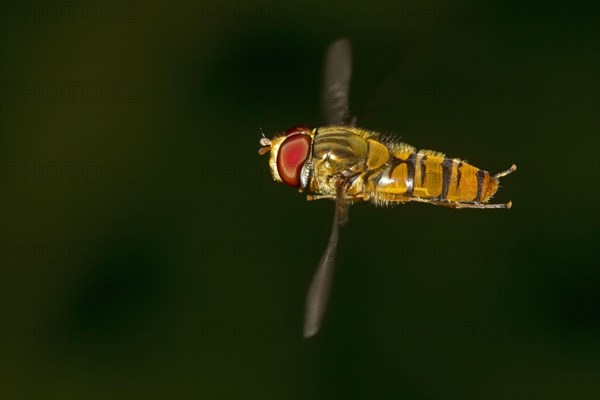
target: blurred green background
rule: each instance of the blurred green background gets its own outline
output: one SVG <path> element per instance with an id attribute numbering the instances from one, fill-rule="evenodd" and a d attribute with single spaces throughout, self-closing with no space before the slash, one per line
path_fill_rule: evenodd
<path id="1" fill-rule="evenodd" d="M 95 2 L 4 2 L 0 4 L 1 252 L 1 394 L 3 398 L 228 398 L 597 399 L 599 395 L 598 238 L 599 14 L 596 2 L 549 3 L 445 1 L 439 2 Z M 399 135 L 413 146 L 438 150 L 495 173 L 517 163 L 519 171 L 503 179 L 496 201 L 514 201 L 511 211 L 451 210 L 416 203 L 386 209 L 357 204 L 342 234 L 331 300 L 321 334 L 311 341 L 300 338 L 305 294 L 330 229 L 333 208 L 330 202 L 307 203 L 302 195 L 270 179 L 266 158 L 257 155 L 261 127 L 269 137 L 299 123 L 319 126 L 319 89 L 323 54 L 328 44 L 342 35 L 353 41 L 354 59 L 351 105 L 361 127 Z"/>

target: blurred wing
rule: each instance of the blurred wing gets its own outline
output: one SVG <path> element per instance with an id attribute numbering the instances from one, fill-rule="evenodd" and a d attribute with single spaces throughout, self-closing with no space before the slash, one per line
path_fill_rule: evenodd
<path id="1" fill-rule="evenodd" d="M 342 38 L 331 44 L 326 53 L 321 96 L 321 106 L 325 123 L 329 125 L 337 125 L 350 124 L 354 125 L 355 121 L 350 121 L 349 114 L 349 92 L 352 69 L 352 52 L 350 43 L 348 39 Z M 340 226 L 344 225 L 348 218 L 348 207 L 343 190 L 343 186 L 341 182 L 337 188 L 335 209 L 332 228 L 327 246 L 322 256 L 308 291 L 306 302 L 304 331 L 303 333 L 306 338 L 314 336 L 320 329 L 329 296 L 339 238 L 339 232 Z"/>
<path id="2" fill-rule="evenodd" d="M 331 44 L 326 53 L 321 98 L 321 106 L 325 123 L 329 125 L 349 124 L 349 93 L 352 68 L 352 51 L 350 43 L 348 39 L 342 38 Z"/>
<path id="3" fill-rule="evenodd" d="M 327 246 L 321 258 L 317 269 L 309 288 L 306 301 L 305 320 L 303 335 L 306 338 L 314 336 L 319 331 L 326 308 L 330 290 L 339 238 L 339 228 L 347 221 L 348 215 L 348 204 L 345 200 L 342 185 L 338 185 L 336 204 L 332 228 Z"/>

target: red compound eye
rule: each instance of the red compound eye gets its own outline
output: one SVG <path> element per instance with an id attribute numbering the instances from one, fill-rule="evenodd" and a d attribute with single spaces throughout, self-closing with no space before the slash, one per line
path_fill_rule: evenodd
<path id="1" fill-rule="evenodd" d="M 298 133 L 310 131 L 311 129 L 309 126 L 305 125 L 297 125 L 299 126 L 295 126 L 287 130 L 284 134 L 286 136 L 290 136 Z"/>
<path id="2" fill-rule="evenodd" d="M 310 153 L 311 141 L 312 141 L 310 135 L 296 134 L 285 139 L 280 146 L 277 155 L 277 166 L 279 175 L 282 181 L 286 184 L 293 187 L 299 187 L 301 183 L 300 180 L 301 171 Z"/>

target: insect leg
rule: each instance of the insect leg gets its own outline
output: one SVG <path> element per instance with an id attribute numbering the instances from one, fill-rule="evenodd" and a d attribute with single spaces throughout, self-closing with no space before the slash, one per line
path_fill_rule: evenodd
<path id="1" fill-rule="evenodd" d="M 509 209 L 512 205 L 511 201 L 501 204 L 487 204 L 475 202 L 469 203 L 462 203 L 445 201 L 441 201 L 437 199 L 426 199 L 415 197 L 411 197 L 406 200 L 410 201 L 414 201 L 432 204 L 434 205 L 457 209 L 467 208 L 482 209 Z"/>
<path id="2" fill-rule="evenodd" d="M 307 201 L 311 201 L 323 199 L 334 199 L 337 197 L 333 195 L 306 195 Z"/>
<path id="3" fill-rule="evenodd" d="M 438 203 L 440 204 L 435 203 L 433 204 L 445 206 L 458 209 L 463 208 L 489 209 L 510 209 L 512 205 L 511 201 L 501 204 L 494 204 L 472 203 Z"/>
<path id="4" fill-rule="evenodd" d="M 515 171 L 516 171 L 517 168 L 515 164 L 513 164 L 510 168 L 504 171 L 498 173 L 493 176 L 493 178 L 497 179 L 501 177 L 505 176 Z"/>
<path id="5" fill-rule="evenodd" d="M 323 199 L 336 199 L 336 195 L 307 195 L 307 200 L 310 201 L 318 200 Z M 365 200 L 369 198 L 364 194 L 358 194 L 360 195 L 349 196 L 345 195 L 345 199 L 349 201 L 360 200 Z"/>

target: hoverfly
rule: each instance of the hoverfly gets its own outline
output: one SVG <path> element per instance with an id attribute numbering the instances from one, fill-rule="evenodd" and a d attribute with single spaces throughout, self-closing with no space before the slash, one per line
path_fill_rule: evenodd
<path id="1" fill-rule="evenodd" d="M 327 126 L 312 129 L 305 125 L 296 126 L 271 139 L 264 137 L 260 140 L 261 148 L 258 153 L 263 155 L 270 152 L 270 168 L 274 180 L 308 192 L 307 200 L 332 199 L 336 204 L 332 228 L 328 243 L 309 288 L 305 306 L 304 337 L 310 337 L 316 334 L 320 328 L 329 294 L 339 235 L 339 227 L 345 224 L 348 218 L 348 206 L 355 202 L 369 201 L 377 205 L 400 204 L 413 201 L 453 208 L 508 209 L 513 203 L 487 204 L 498 188 L 500 178 L 517 170 L 514 164 L 508 169 L 493 175 L 462 160 L 448 157 L 436 151 L 420 150 L 397 140 L 386 138 L 375 132 L 356 127 L 356 118 L 350 119 L 348 108 L 351 71 L 351 47 L 348 39 L 339 39 L 330 46 L 326 53 L 321 103 Z"/>

